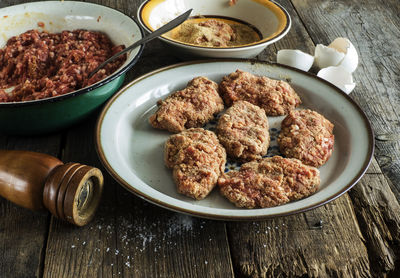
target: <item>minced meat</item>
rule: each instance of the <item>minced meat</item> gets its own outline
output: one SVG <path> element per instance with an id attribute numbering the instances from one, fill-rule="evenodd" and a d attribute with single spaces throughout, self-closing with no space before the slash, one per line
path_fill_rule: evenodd
<path id="1" fill-rule="evenodd" d="M 238 207 L 251 208 L 263 208 L 277 206 L 306 197 L 316 192 L 320 184 L 320 174 L 317 168 L 303 164 L 300 160 L 290 158 L 285 158 L 278 156 L 264 158 L 258 161 L 249 162 L 242 165 L 239 171 L 230 171 L 220 176 L 218 183 L 221 194 Z"/>
<path id="2" fill-rule="evenodd" d="M 201 128 L 192 128 L 173 135 L 167 141 L 165 145 L 164 160 L 167 167 L 173 169 L 173 178 L 177 186 L 178 192 L 198 200 L 205 198 L 215 186 L 220 175 L 224 169 L 226 161 L 226 154 L 225 150 L 219 142 L 216 135 L 212 132 Z"/>
<path id="3" fill-rule="evenodd" d="M 249 102 L 262 108 L 266 111 L 267 116 L 276 116 L 288 114 L 292 110 L 296 108 L 301 102 L 300 98 L 291 86 L 285 81 L 271 79 L 265 76 L 257 76 L 250 73 L 238 70 L 224 77 L 219 86 L 220 93 L 226 105 L 231 106 L 235 101 L 244 100 Z"/>
<path id="4" fill-rule="evenodd" d="M 165 129 L 171 132 L 177 133 L 186 129 L 196 127 L 201 127 L 214 118 L 214 114 L 221 112 L 224 108 L 223 100 L 221 98 L 218 93 L 218 85 L 214 82 L 204 77 L 197 77 L 188 82 L 187 87 L 182 90 L 177 91 L 168 96 L 165 100 L 157 101 L 158 109 L 149 119 L 150 124 L 155 128 L 161 129 Z"/>
<path id="5" fill-rule="evenodd" d="M 331 156 L 334 145 L 334 138 L 333 131 L 334 125 L 322 115 L 312 110 L 307 109 L 305 110 L 297 110 L 291 111 L 287 117 L 281 122 L 281 131 L 278 138 L 278 144 L 283 155 L 299 159 L 304 163 L 315 167 L 319 167 L 326 163 Z"/>
<path id="6" fill-rule="evenodd" d="M 20 35 L 10 38 L 4 48 L 0 50 L 0 102 L 14 102 L 41 99 L 65 94 L 93 84 L 111 74 L 123 64 L 126 59 L 126 55 L 108 64 L 96 73 L 92 78 L 88 79 L 89 73 L 108 58 L 125 48 L 123 45 L 115 46 L 105 34 L 98 32 L 84 30 L 64 31 L 57 33 L 41 32 L 37 30 L 30 30 Z M 14 87 L 10 93 L 4 89 Z"/>
<path id="7" fill-rule="evenodd" d="M 237 101 L 219 118 L 216 130 L 216 132 L 221 143 L 225 148 L 229 156 L 244 161 L 249 161 L 259 159 L 266 154 L 268 149 L 270 140 L 269 135 L 269 126 L 268 119 L 263 109 L 246 101 Z"/>

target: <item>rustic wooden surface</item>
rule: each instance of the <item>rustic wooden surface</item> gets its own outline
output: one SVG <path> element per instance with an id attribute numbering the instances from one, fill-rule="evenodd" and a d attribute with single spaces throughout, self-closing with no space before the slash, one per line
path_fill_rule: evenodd
<path id="1" fill-rule="evenodd" d="M 87 226 L 79 228 L 60 221 L 45 212 L 31 212 L 0 198 L 0 277 L 400 277 L 400 119 L 398 115 L 400 110 L 400 5 L 398 0 L 379 1 L 375 0 L 314 1 L 310 0 L 278 0 L 289 12 L 293 20 L 292 28 L 286 37 L 265 50 L 257 59 L 275 62 L 277 49 L 293 48 L 312 53 L 316 43 L 327 44 L 338 36 L 348 37 L 357 48 L 360 56 L 360 64 L 354 75 L 357 85 L 351 96 L 363 109 L 371 122 L 376 138 L 376 153 L 369 170 L 359 183 L 347 194 L 324 206 L 302 214 L 258 222 L 228 222 L 205 220 L 168 211 L 149 204 L 124 190 L 105 172 L 105 193 L 95 219 Z M 60 133 L 33 137 L 0 136 L 0 148 L 29 150 L 47 153 L 58 157 L 65 162 L 74 161 L 102 167 L 94 150 L 93 133 L 97 113 L 88 120 Z M 165 51 L 158 40 L 147 44 L 144 52 L 136 66 L 128 73 L 127 82 L 147 72 L 180 61 Z M 92 0 L 114 8 L 134 17 L 141 0 Z M 0 8 L 26 1 L 0 0 Z"/>

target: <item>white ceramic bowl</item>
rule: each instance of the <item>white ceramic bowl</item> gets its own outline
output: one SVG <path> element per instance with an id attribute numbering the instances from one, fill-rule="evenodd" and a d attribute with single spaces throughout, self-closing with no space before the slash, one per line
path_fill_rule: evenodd
<path id="1" fill-rule="evenodd" d="M 222 48 L 207 47 L 197 46 L 185 43 L 172 39 L 166 34 L 159 38 L 168 45 L 178 56 L 225 58 L 251 58 L 257 55 L 268 45 L 277 41 L 286 35 L 290 28 L 291 24 L 291 20 L 289 15 L 283 7 L 273 1 L 265 0 L 239 0 L 235 5 L 229 6 L 229 0 L 147 0 L 139 7 L 137 16 L 140 24 L 149 32 L 154 31 L 188 9 L 193 8 L 192 16 L 212 16 L 232 18 L 245 22 L 254 26 L 261 33 L 262 37 L 260 41 L 242 46 Z"/>

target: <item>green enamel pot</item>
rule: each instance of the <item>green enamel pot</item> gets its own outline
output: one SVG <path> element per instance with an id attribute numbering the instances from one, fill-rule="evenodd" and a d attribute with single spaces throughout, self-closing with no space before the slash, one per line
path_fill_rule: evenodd
<path id="1" fill-rule="evenodd" d="M 22 4 L 0 9 L 0 47 L 4 47 L 8 39 L 32 29 L 45 30 L 49 32 L 56 33 L 66 30 L 84 29 L 103 32 L 108 35 L 114 44 L 128 46 L 143 37 L 143 32 L 134 19 L 116 10 L 100 5 L 82 2 L 68 1 L 46 1 Z M 124 64 L 116 71 L 104 79 L 92 85 L 64 95 L 43 99 L 30 101 L 7 103 L 0 103 L 0 134 L 38 134 L 51 132 L 65 128 L 83 119 L 98 108 L 118 90 L 124 81 L 126 71 L 130 69 L 138 60 L 143 50 L 143 45 L 130 52 Z"/>

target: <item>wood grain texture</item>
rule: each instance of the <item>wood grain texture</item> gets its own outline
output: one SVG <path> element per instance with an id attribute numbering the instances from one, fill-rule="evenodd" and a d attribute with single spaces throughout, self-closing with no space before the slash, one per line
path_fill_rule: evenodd
<path id="1" fill-rule="evenodd" d="M 313 55 L 314 51 L 314 44 L 308 33 L 306 28 L 297 14 L 290 0 L 282 0 L 278 1 L 288 12 L 291 18 L 292 22 L 291 28 L 286 36 L 282 39 L 273 44 L 269 45 L 261 54 L 257 56 L 257 60 L 263 60 L 271 62 L 276 62 L 277 51 L 281 49 L 298 49 L 306 53 Z"/>
<path id="2" fill-rule="evenodd" d="M 118 230 L 120 234 L 118 243 L 122 264 L 131 277 L 231 277 L 233 273 L 227 236 L 224 222 L 206 220 L 168 211 L 133 197 L 130 193 L 119 187 L 118 194 L 119 213 L 117 216 Z M 125 268 L 128 262 L 132 269 Z"/>
<path id="3" fill-rule="evenodd" d="M 327 44 L 338 36 L 348 37 L 352 41 L 359 53 L 359 66 L 354 74 L 354 78 L 357 85 L 351 96 L 362 108 L 368 117 L 374 130 L 376 141 L 375 158 L 368 173 L 350 193 L 369 253 L 373 275 L 377 277 L 383 277 L 387 274 L 394 275 L 399 274 L 398 230 L 399 220 L 395 211 L 398 211 L 400 171 L 399 133 L 400 129 L 398 113 L 400 106 L 399 92 L 400 86 L 399 78 L 400 62 L 399 42 L 400 33 L 399 5 L 397 1 L 385 1 L 378 4 L 374 1 L 323 1 L 313 9 L 309 9 L 309 5 L 314 5 L 313 1 L 292 0 L 314 43 Z"/>
<path id="4" fill-rule="evenodd" d="M 348 194 L 320 208 L 301 214 L 283 218 L 278 218 L 262 222 L 238 223 L 228 223 L 228 229 L 235 271 L 238 277 L 366 277 L 371 277 L 368 254 L 364 244 L 364 239 L 358 227 L 355 223 L 355 216 Z"/>
<path id="5" fill-rule="evenodd" d="M 116 208 L 115 203 L 115 194 L 116 184 L 106 173 L 98 161 L 94 146 L 93 132 L 96 118 L 96 113 L 87 120 L 77 125 L 66 134 L 65 143 L 65 148 L 63 149 L 62 160 L 66 162 L 74 162 L 78 161 L 83 164 L 99 167 L 105 176 L 104 186 L 102 199 L 94 219 L 87 225 L 83 227 L 76 227 L 52 217 L 49 233 L 44 266 L 43 277 L 114 277 L 117 273 L 117 264 L 114 259 L 116 247 L 115 212 Z M 114 253 L 109 251 L 114 249 Z"/>
<path id="6" fill-rule="evenodd" d="M 400 206 L 395 196 L 391 190 L 383 174 L 381 173 L 367 173 L 364 177 L 350 192 L 350 196 L 354 203 L 356 214 L 365 239 L 365 243 L 368 249 L 373 271 L 376 276 L 398 271 L 397 267 L 400 265 Z M 374 159 L 372 168 L 379 170 L 377 163 Z"/>
<path id="7" fill-rule="evenodd" d="M 39 151 L 60 157 L 65 162 L 74 161 L 100 167 L 105 175 L 105 190 L 96 218 L 87 226 L 79 228 L 50 217 L 48 213 L 36 213 L 18 207 L 0 197 L 0 277 L 240 277 L 399 277 L 400 214 L 400 119 L 398 115 L 400 103 L 400 40 L 400 7 L 398 0 L 378 1 L 278 0 L 289 12 L 293 20 L 291 30 L 285 38 L 270 46 L 257 57 L 261 60 L 276 61 L 276 51 L 285 48 L 299 49 L 312 54 L 316 43 L 329 44 L 335 37 L 346 36 L 353 42 L 360 55 L 360 64 L 354 75 L 357 86 L 351 96 L 363 109 L 371 121 L 376 137 L 376 157 L 364 178 L 347 194 L 327 205 L 302 214 L 258 222 L 237 222 L 227 223 L 200 219 L 171 212 L 152 205 L 134 196 L 118 185 L 102 168 L 94 150 L 93 133 L 96 115 L 62 133 L 37 137 L 11 137 L 0 135 L 0 148 Z M 166 50 L 159 40 L 147 44 L 141 58 L 133 69 L 128 72 L 125 84 L 144 73 L 181 61 Z M 115 8 L 134 17 L 141 0 L 91 0 L 91 2 Z M 27 1 L 1 0 L 0 8 Z"/>
<path id="8" fill-rule="evenodd" d="M 359 54 L 359 66 L 354 75 L 354 79 L 357 85 L 351 96 L 362 108 L 371 122 L 376 138 L 376 149 L 375 156 L 384 173 L 391 181 L 396 191 L 396 195 L 399 199 L 400 183 L 400 120 L 399 116 L 400 106 L 400 57 L 400 17 L 400 6 L 398 0 L 384 1 L 375 1 L 371 0 L 363 1 L 321 1 L 315 6 L 315 1 L 307 0 L 292 0 L 294 5 L 302 20 L 307 27 L 308 32 L 315 43 L 328 44 L 337 37 L 348 37 L 355 46 Z"/>
<path id="9" fill-rule="evenodd" d="M 44 277 L 112 277 L 115 273 L 115 269 L 104 261 L 113 261 L 110 257 L 111 253 L 106 252 L 105 246 L 115 249 L 115 245 L 116 239 L 114 226 L 115 196 L 115 184 L 102 168 L 95 152 L 93 134 L 94 127 L 97 114 L 95 113 L 90 118 L 83 122 L 76 125 L 66 133 L 65 140 L 65 145 L 61 157 L 64 162 L 77 162 L 101 168 L 105 178 L 103 196 L 94 220 L 84 227 L 77 227 L 53 217 L 50 226 L 44 266 Z M 60 261 L 66 262 L 60 265 Z"/>
<path id="10" fill-rule="evenodd" d="M 228 277 L 233 275 L 226 230 L 223 222 L 208 221 L 168 211 L 154 206 L 134 196 L 118 185 L 103 169 L 105 176 L 105 192 L 95 219 L 85 227 L 77 228 L 53 218 L 49 234 L 44 272 L 44 277 L 110 277 L 120 275 L 128 277 Z M 93 145 L 93 137 L 87 135 L 87 130 L 94 128 L 95 116 L 89 121 L 77 126 L 69 132 L 66 141 L 66 147 L 62 157 L 64 161 L 76 161 L 100 167 Z M 59 261 L 66 261 L 62 265 Z"/>
<path id="11" fill-rule="evenodd" d="M 43 266 L 43 261 L 49 222 L 49 212 L 33 212 L 27 209 L 22 208 L 0 197 L 0 251 L 0 277 L 40 277 Z M 10 149 L 27 150 L 41 152 L 56 156 L 59 154 L 61 139 L 60 135 L 52 135 L 24 138 L 26 137 L 0 136 L 0 149 Z"/>

